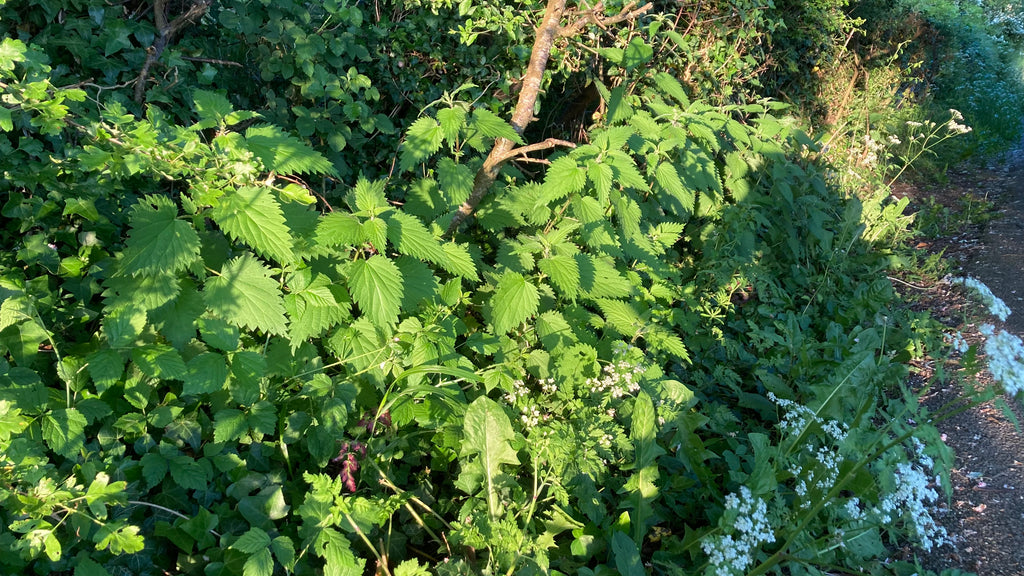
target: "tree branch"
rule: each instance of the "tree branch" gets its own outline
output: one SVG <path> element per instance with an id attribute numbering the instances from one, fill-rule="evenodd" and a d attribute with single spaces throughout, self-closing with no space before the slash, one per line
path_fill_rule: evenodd
<path id="1" fill-rule="evenodd" d="M 175 35 L 185 27 L 206 13 L 212 0 L 197 0 L 187 11 L 168 23 L 165 10 L 166 0 L 154 0 L 154 21 L 158 35 L 152 46 L 147 49 L 147 57 L 141 69 L 135 85 L 134 100 L 138 103 L 142 103 L 145 96 L 145 89 L 151 67 L 156 63 Z"/>
<path id="2" fill-rule="evenodd" d="M 543 18 L 537 29 L 529 63 L 522 82 L 518 100 L 510 123 L 519 135 L 524 134 L 526 126 L 534 119 L 533 114 L 547 65 L 554 42 L 557 38 L 575 34 L 589 21 L 601 27 L 637 17 L 651 8 L 651 2 L 633 11 L 636 1 L 631 2 L 617 15 L 606 18 L 597 13 L 604 5 L 600 3 L 568 27 L 564 28 L 560 24 L 566 8 L 566 0 L 548 0 Z M 463 221 L 470 217 L 496 180 L 503 164 L 512 158 L 534 151 L 550 148 L 559 145 L 575 146 L 563 140 L 549 139 L 543 142 L 514 149 L 512 140 L 497 138 L 491 151 L 475 177 L 471 194 L 454 215 L 447 231 L 447 235 L 453 235 Z"/>

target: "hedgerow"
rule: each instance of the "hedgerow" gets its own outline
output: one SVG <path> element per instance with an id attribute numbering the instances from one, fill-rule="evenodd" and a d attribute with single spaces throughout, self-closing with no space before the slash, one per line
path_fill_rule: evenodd
<path id="1" fill-rule="evenodd" d="M 143 20 L 144 6 L 57 2 L 17 27 L 8 18 L 22 8 L 9 1 L 2 14 L 10 36 L 0 43 L 3 215 L 0 262 L 0 566 L 4 572 L 98 574 L 581 574 L 821 574 L 837 570 L 908 574 L 913 564 L 885 563 L 893 544 L 911 541 L 928 550 L 945 539 L 929 514 L 950 459 L 907 382 L 908 361 L 942 345 L 942 334 L 927 316 L 900 307 L 888 277 L 894 242 L 910 223 L 875 195 L 863 199 L 840 188 L 819 147 L 778 102 L 701 93 L 664 67 L 657 36 L 666 15 L 635 4 L 562 13 L 555 1 L 504 28 L 493 27 L 498 5 L 394 4 L 390 22 L 409 33 L 452 27 L 462 54 L 503 55 L 502 89 L 514 90 L 510 69 L 522 76 L 517 106 L 464 82 L 425 87 L 420 64 L 388 89 L 359 69 L 380 30 L 360 28 L 366 6 L 239 3 L 179 6 L 157 2 L 154 23 Z M 600 103 L 582 139 L 529 126 L 552 84 L 548 64 L 567 85 L 587 69 Z M 217 83 L 219 68 L 244 51 L 260 81 Z M 373 106 L 411 98 L 417 113 L 390 117 Z M 572 54 L 588 39 L 603 42 L 586 66 Z M 198 51 L 208 37 L 237 39 L 219 52 Z M 80 24 L 73 42 L 56 34 L 63 17 Z M 317 65 L 320 58 L 349 70 L 343 77 Z M 103 87 L 73 69 L 106 73 Z M 146 70 L 180 72 L 183 84 Z M 509 49 L 496 38 L 502 30 L 515 40 Z M 151 60 L 160 36 L 169 43 Z"/>

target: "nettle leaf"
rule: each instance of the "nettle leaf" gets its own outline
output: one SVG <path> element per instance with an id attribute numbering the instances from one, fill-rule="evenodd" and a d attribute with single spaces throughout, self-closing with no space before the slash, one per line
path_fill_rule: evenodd
<path id="1" fill-rule="evenodd" d="M 311 286 L 306 289 L 285 296 L 284 302 L 286 310 L 290 318 L 290 338 L 293 351 L 299 347 L 307 339 L 321 335 L 324 331 L 350 317 L 348 297 L 341 286 Z M 340 300 L 335 293 L 341 296 Z"/>
<path id="2" fill-rule="evenodd" d="M 548 275 L 555 286 L 568 298 L 575 298 L 580 288 L 580 270 L 574 257 L 562 255 L 556 255 L 538 260 L 537 265 L 541 271 Z"/>
<path id="3" fill-rule="evenodd" d="M 209 212 L 213 219 L 224 232 L 234 239 L 243 241 L 261 255 L 286 263 L 295 262 L 291 232 L 286 223 L 281 207 L 269 188 L 253 186 L 247 186 L 225 194 L 220 198 L 219 204 Z"/>
<path id="4" fill-rule="evenodd" d="M 497 403 L 486 396 L 481 396 L 472 402 L 466 412 L 464 423 L 464 441 L 461 448 L 460 458 L 478 456 L 483 469 L 488 508 L 493 518 L 498 512 L 498 492 L 494 478 L 500 474 L 502 465 L 520 465 L 516 450 L 510 445 L 515 436 L 508 416 Z"/>
<path id="5" fill-rule="evenodd" d="M 107 311 L 103 319 L 102 328 L 110 346 L 114 348 L 121 348 L 130 346 L 138 338 L 146 324 L 147 315 L 145 310 L 134 306 L 122 306 Z"/>
<path id="6" fill-rule="evenodd" d="M 464 202 L 468 198 L 472 191 L 475 174 L 466 164 L 458 164 L 449 157 L 440 158 L 436 169 L 439 187 L 445 194 L 451 205 L 458 205 Z"/>
<path id="7" fill-rule="evenodd" d="M 397 266 L 385 256 L 377 254 L 366 260 L 357 260 L 350 265 L 348 281 L 351 295 L 363 314 L 370 318 L 373 323 L 378 325 L 395 324 L 399 313 L 403 289 L 403 277 Z"/>
<path id="8" fill-rule="evenodd" d="M 352 215 L 344 212 L 333 212 L 321 218 L 316 231 L 316 239 L 318 244 L 331 247 L 342 245 L 354 247 L 362 244 L 368 240 L 359 219 Z"/>
<path id="9" fill-rule="evenodd" d="M 84 431 L 87 424 L 86 417 L 73 407 L 65 409 L 58 409 L 44 415 L 42 419 L 42 437 L 47 446 L 59 455 L 69 458 L 75 457 L 84 445 L 85 439 Z"/>
<path id="10" fill-rule="evenodd" d="M 389 213 L 386 217 L 388 223 L 387 230 L 387 237 L 395 248 L 402 254 L 428 261 L 440 265 L 447 263 L 448 258 L 440 243 L 421 221 L 414 216 L 396 211 Z"/>
<path id="11" fill-rule="evenodd" d="M 453 107 L 438 110 L 437 117 L 444 140 L 455 144 L 462 129 L 466 123 L 466 110 L 461 107 Z"/>
<path id="12" fill-rule="evenodd" d="M 259 158 L 267 170 L 285 175 L 300 174 L 323 174 L 336 176 L 337 172 L 329 160 L 296 137 L 285 133 L 278 127 L 271 125 L 252 126 L 246 130 L 245 137 L 248 149 Z"/>
<path id="13" fill-rule="evenodd" d="M 159 196 L 148 196 L 133 206 L 130 218 L 130 229 L 123 258 L 120 263 L 121 270 L 129 275 L 177 272 L 186 268 L 199 258 L 200 250 L 200 240 L 195 230 L 189 222 L 178 219 L 178 209 L 172 200 Z"/>
<path id="14" fill-rule="evenodd" d="M 577 165 L 576 161 L 570 156 L 563 156 L 551 163 L 545 175 L 543 185 L 547 201 L 557 200 L 582 190 L 586 183 L 588 171 Z"/>
<path id="15" fill-rule="evenodd" d="M 675 214 L 682 218 L 687 219 L 693 214 L 696 196 L 694 192 L 685 186 L 676 169 L 671 163 L 661 162 L 655 170 L 655 180 L 660 188 L 669 195 L 676 202 L 664 202 L 663 205 L 671 206 Z"/>
<path id="16" fill-rule="evenodd" d="M 408 129 L 405 140 L 401 149 L 400 170 L 410 170 L 436 152 L 441 146 L 444 133 L 436 120 L 425 116 L 414 122 Z"/>
<path id="17" fill-rule="evenodd" d="M 209 279 L 203 291 L 204 298 L 208 307 L 215 313 L 241 328 L 257 330 L 272 334 L 285 335 L 287 328 L 283 299 L 277 282 L 271 278 L 271 271 L 252 255 L 242 255 L 225 264 L 219 276 Z"/>
<path id="18" fill-rule="evenodd" d="M 223 409 L 214 414 L 214 442 L 230 442 L 238 439 L 247 433 L 249 429 L 248 420 L 246 416 L 241 410 L 233 409 Z"/>
<path id="19" fill-rule="evenodd" d="M 596 301 L 607 323 L 622 335 L 634 338 L 645 324 L 633 307 L 628 303 L 620 300 L 600 299 Z"/>
<path id="20" fill-rule="evenodd" d="M 464 245 L 449 242 L 441 245 L 447 257 L 446 261 L 441 264 L 442 268 L 453 275 L 460 276 L 473 281 L 479 280 L 475 264 L 469 252 L 468 248 Z"/>
<path id="21" fill-rule="evenodd" d="M 362 227 L 363 233 L 376 251 L 383 253 L 386 252 L 388 225 L 387 221 L 379 217 L 375 217 L 367 220 L 362 223 Z"/>
<path id="22" fill-rule="evenodd" d="M 274 567 L 273 559 L 269 548 L 265 548 L 260 550 L 248 558 L 243 566 L 243 576 L 272 576 Z"/>
<path id="23" fill-rule="evenodd" d="M 484 136 L 498 138 L 498 137 L 505 138 L 521 145 L 525 143 L 522 138 L 509 123 L 499 117 L 488 110 L 483 108 L 476 108 L 473 111 L 469 126 L 470 128 L 478 131 Z"/>
<path id="24" fill-rule="evenodd" d="M 503 334 L 508 332 L 530 318 L 537 312 L 540 300 L 537 288 L 526 280 L 523 276 L 515 272 L 505 272 L 499 281 L 491 301 L 492 326 L 496 334 Z"/>
<path id="25" fill-rule="evenodd" d="M 147 377 L 167 380 L 182 379 L 187 372 L 185 364 L 181 356 L 174 348 L 164 345 L 148 345 L 131 349 L 131 356 L 134 363 Z"/>

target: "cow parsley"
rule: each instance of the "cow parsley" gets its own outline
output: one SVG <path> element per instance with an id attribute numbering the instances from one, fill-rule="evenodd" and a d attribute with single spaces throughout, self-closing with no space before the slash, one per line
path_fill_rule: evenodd
<path id="1" fill-rule="evenodd" d="M 996 333 L 992 325 L 985 324 L 980 327 L 980 332 L 987 337 L 985 344 L 985 350 L 989 369 L 996 381 L 1000 383 L 1007 394 L 1014 396 L 1024 390 L 1024 345 L 1020 338 L 1003 330 Z"/>
<path id="2" fill-rule="evenodd" d="M 748 487 L 741 486 L 739 494 L 732 493 L 725 497 L 725 510 L 719 522 L 719 526 L 724 534 L 705 537 L 700 545 L 709 559 L 709 566 L 705 573 L 708 576 L 738 576 L 746 573 L 748 567 L 753 564 L 756 553 L 762 544 L 775 542 L 775 535 L 768 517 L 766 502 L 762 498 L 754 497 Z"/>
<path id="3" fill-rule="evenodd" d="M 961 284 L 972 289 L 977 293 L 981 300 L 989 309 L 990 313 L 997 317 L 1000 321 L 1004 321 L 1011 313 L 1010 309 L 1003 300 L 993 294 L 989 288 L 982 282 L 970 276 L 962 278 L 958 277 L 950 280 L 951 284 Z"/>

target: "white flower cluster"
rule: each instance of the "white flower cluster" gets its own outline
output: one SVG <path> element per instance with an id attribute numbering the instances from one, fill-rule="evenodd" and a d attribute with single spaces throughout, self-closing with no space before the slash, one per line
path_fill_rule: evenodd
<path id="1" fill-rule="evenodd" d="M 536 427 L 540 422 L 552 419 L 552 414 L 542 412 L 530 398 L 531 391 L 523 380 L 514 380 L 513 385 L 513 390 L 504 394 L 504 399 L 511 405 L 521 404 L 520 409 L 521 414 L 520 419 L 526 427 Z M 544 394 L 552 394 L 558 389 L 553 378 L 537 380 Z"/>
<path id="2" fill-rule="evenodd" d="M 945 528 L 936 523 L 929 510 L 929 505 L 938 499 L 938 494 L 932 486 L 932 482 L 924 468 L 930 466 L 931 459 L 922 455 L 920 465 L 905 462 L 898 464 L 895 473 L 896 490 L 885 497 L 873 511 L 880 524 L 886 525 L 901 517 L 911 523 L 924 551 L 929 551 L 934 547 L 948 543 L 948 534 Z"/>
<path id="3" fill-rule="evenodd" d="M 644 368 L 623 360 L 619 360 L 606 365 L 600 378 L 590 378 L 586 382 L 592 394 L 601 394 L 608 392 L 614 398 L 620 398 L 628 394 L 637 393 L 640 389 L 639 376 L 644 372 Z"/>
<path id="4" fill-rule="evenodd" d="M 725 496 L 725 511 L 720 522 L 720 526 L 726 534 L 705 537 L 700 545 L 709 558 L 709 566 L 707 574 L 715 576 L 738 576 L 746 573 L 746 569 L 753 563 L 755 553 L 763 543 L 775 543 L 775 536 L 767 512 L 767 504 L 763 499 L 754 497 L 748 487 L 741 486 L 739 496 L 734 493 Z"/>
<path id="5" fill-rule="evenodd" d="M 985 349 L 989 369 L 996 381 L 1000 383 L 1007 394 L 1015 396 L 1024 390 L 1024 345 L 1020 338 L 1003 330 L 996 333 L 993 326 L 986 324 L 980 327 L 981 333 L 986 336 Z"/>
<path id="6" fill-rule="evenodd" d="M 819 470 L 816 474 L 808 468 L 804 462 L 796 462 L 788 469 L 796 480 L 794 488 L 796 495 L 801 498 L 800 508 L 807 509 L 813 504 L 812 499 L 805 498 L 812 487 L 822 493 L 828 492 L 838 479 L 839 469 L 843 459 L 837 448 L 822 445 L 818 446 L 811 442 L 802 442 L 802 451 L 809 456 L 812 469 Z M 779 424 L 779 428 L 785 435 L 798 436 L 812 423 L 818 424 L 826 436 L 832 439 L 832 446 L 839 446 L 846 440 L 849 429 L 845 423 L 821 418 L 809 408 L 793 401 L 779 398 L 774 393 L 768 392 L 768 398 L 787 412 Z"/>
<path id="7" fill-rule="evenodd" d="M 800 434 L 812 422 L 819 424 L 823 431 L 837 443 L 845 442 L 848 432 L 848 425 L 834 420 L 826 420 L 817 415 L 809 408 L 796 402 L 778 397 L 773 392 L 768 392 L 768 398 L 779 407 L 784 409 L 786 413 L 779 424 L 779 429 L 785 434 Z"/>
<path id="8" fill-rule="evenodd" d="M 990 313 L 997 317 L 1000 321 L 1004 321 L 1011 313 L 1010 309 L 1003 300 L 994 295 L 986 285 L 973 277 L 968 276 L 963 278 L 957 277 L 950 280 L 950 284 L 961 284 L 974 290 L 979 296 L 981 300 L 989 309 Z"/>
<path id="9" fill-rule="evenodd" d="M 958 123 L 964 120 L 962 115 L 957 109 L 950 109 L 951 118 L 945 127 L 952 133 L 957 134 L 965 134 L 971 132 L 972 128 L 969 126 Z"/>

